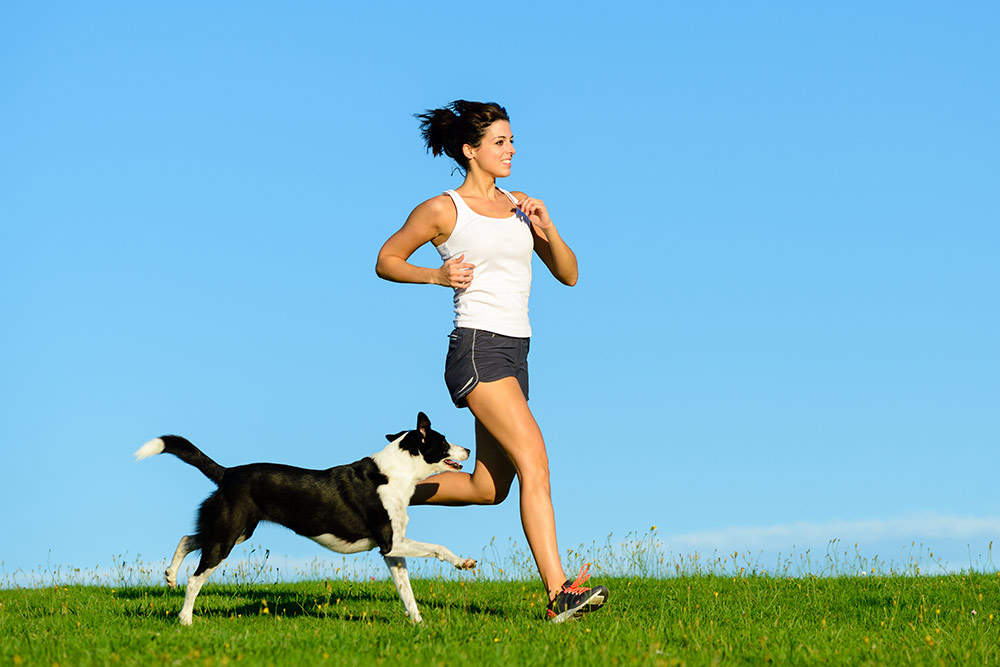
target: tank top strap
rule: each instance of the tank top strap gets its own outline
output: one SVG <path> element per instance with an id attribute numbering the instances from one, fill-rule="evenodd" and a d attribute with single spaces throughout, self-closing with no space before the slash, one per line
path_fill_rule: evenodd
<path id="1" fill-rule="evenodd" d="M 454 190 L 446 190 L 443 194 L 449 195 L 453 201 L 456 207 L 458 213 L 458 217 L 461 218 L 463 213 L 467 214 L 475 212 L 467 205 L 462 197 Z"/>
<path id="2" fill-rule="evenodd" d="M 516 198 L 509 192 L 499 187 L 495 188 L 508 197 L 515 206 L 516 207 L 518 202 Z"/>

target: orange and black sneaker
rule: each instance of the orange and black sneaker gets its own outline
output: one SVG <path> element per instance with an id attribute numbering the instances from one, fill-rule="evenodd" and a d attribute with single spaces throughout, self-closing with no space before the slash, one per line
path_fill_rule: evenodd
<path id="1" fill-rule="evenodd" d="M 547 618 L 554 623 L 561 623 L 575 616 L 599 609 L 609 599 L 609 590 L 603 585 L 592 588 L 587 588 L 580 586 L 591 577 L 589 576 L 589 563 L 582 567 L 575 581 L 566 580 L 560 591 L 547 607 Z"/>

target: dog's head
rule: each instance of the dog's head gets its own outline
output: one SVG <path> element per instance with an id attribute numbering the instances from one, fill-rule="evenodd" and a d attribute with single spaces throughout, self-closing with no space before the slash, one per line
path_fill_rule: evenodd
<path id="1" fill-rule="evenodd" d="M 431 429 L 430 419 L 421 411 L 417 418 L 417 425 L 416 429 L 395 434 L 389 434 L 385 437 L 397 447 L 399 451 L 423 462 L 427 471 L 425 477 L 440 472 L 450 470 L 462 470 L 460 462 L 468 459 L 471 453 L 468 449 L 449 443 L 443 435 Z"/>

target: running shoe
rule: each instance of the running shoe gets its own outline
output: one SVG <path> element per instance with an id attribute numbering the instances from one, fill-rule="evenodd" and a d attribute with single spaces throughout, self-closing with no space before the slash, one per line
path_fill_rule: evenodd
<path id="1" fill-rule="evenodd" d="M 548 619 L 554 623 L 561 623 L 575 616 L 599 609 L 609 599 L 609 590 L 603 585 L 592 588 L 586 588 L 581 585 L 590 578 L 589 563 L 582 567 L 575 581 L 566 580 L 560 591 L 548 605 L 547 610 Z"/>

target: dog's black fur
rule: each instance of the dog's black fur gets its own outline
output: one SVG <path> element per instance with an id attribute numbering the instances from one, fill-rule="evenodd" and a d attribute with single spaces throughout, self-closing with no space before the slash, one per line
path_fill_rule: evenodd
<path id="1" fill-rule="evenodd" d="M 182 624 L 191 624 L 194 600 L 206 579 L 230 553 L 234 546 L 250 537 L 261 520 L 281 524 L 340 553 L 355 553 L 377 547 L 386 561 L 412 622 L 420 621 L 405 567 L 405 556 L 433 556 L 466 570 L 475 567 L 475 561 L 459 558 L 445 548 L 406 539 L 406 509 L 417 482 L 437 472 L 462 469 L 458 462 L 468 459 L 469 450 L 448 443 L 444 436 L 430 428 L 430 420 L 419 412 L 416 429 L 385 436 L 391 443 L 382 451 L 355 462 L 320 471 L 262 462 L 225 469 L 183 437 L 170 435 L 149 442 L 135 454 L 138 459 L 169 452 L 199 470 L 219 487 L 199 508 L 196 533 L 181 539 L 166 575 L 169 586 L 176 585 L 176 571 L 187 554 L 200 548 L 202 554 L 198 567 L 188 581 L 186 599 L 180 615 Z"/>

